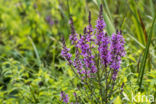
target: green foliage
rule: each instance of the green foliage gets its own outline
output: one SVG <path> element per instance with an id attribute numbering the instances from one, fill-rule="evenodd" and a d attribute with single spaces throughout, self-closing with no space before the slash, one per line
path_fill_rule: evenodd
<path id="1" fill-rule="evenodd" d="M 0 102 L 5 103 L 13 103 L 11 104 L 22 103 L 26 104 L 29 103 L 36 103 L 41 104 L 50 103 L 59 103 L 60 101 L 60 91 L 63 90 L 68 92 L 70 90 L 69 94 L 74 92 L 73 89 L 67 88 L 70 86 L 69 84 L 71 80 L 71 78 L 67 77 L 69 78 L 63 79 L 67 76 L 62 76 L 55 78 L 54 79 L 50 71 L 41 68 L 39 71 L 34 71 L 34 70 L 27 67 L 26 67 L 19 62 L 12 59 L 8 59 L 1 64 L 1 72 L 0 83 L 1 87 Z M 77 84 L 76 81 L 75 84 Z"/>

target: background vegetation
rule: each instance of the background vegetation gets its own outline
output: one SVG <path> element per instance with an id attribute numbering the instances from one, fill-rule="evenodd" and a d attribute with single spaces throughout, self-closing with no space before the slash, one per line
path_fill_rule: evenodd
<path id="1" fill-rule="evenodd" d="M 77 89 L 79 82 L 75 77 L 63 58 L 60 55 L 62 43 L 61 42 L 61 37 L 64 36 L 67 42 L 67 46 L 69 47 L 69 36 L 70 32 L 69 23 L 69 17 L 72 16 L 74 21 L 74 25 L 78 33 L 81 33 L 87 24 L 88 12 L 91 11 L 92 15 L 92 23 L 94 26 L 98 15 L 100 2 L 104 5 L 104 18 L 107 25 L 106 31 L 110 34 L 115 33 L 115 28 L 123 31 L 123 35 L 126 41 L 125 47 L 127 52 L 122 65 L 119 75 L 121 78 L 120 84 L 125 83 L 123 91 L 120 95 L 114 95 L 111 101 L 117 104 L 125 103 L 128 104 L 136 103 L 141 104 L 141 101 L 132 102 L 132 93 L 135 95 L 139 94 L 142 95 L 151 95 L 155 96 L 155 102 L 156 100 L 156 25 L 155 20 L 156 16 L 156 0 L 0 0 L 0 104 L 7 104 L 63 104 L 60 100 L 60 92 L 65 91 L 70 97 L 70 102 L 75 102 L 73 92 L 77 92 L 79 99 L 82 103 L 92 104 L 89 99 L 85 99 L 85 95 Z M 131 100 L 120 100 L 126 96 Z"/>

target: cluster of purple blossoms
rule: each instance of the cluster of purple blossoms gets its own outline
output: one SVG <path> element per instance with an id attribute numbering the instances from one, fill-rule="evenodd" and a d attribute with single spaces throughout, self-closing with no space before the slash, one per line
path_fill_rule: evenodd
<path id="1" fill-rule="evenodd" d="M 77 73 L 80 74 L 81 74 L 81 71 L 83 67 L 82 62 L 80 59 L 80 54 L 78 50 L 78 48 L 76 48 L 76 57 L 73 64 L 75 65 L 73 66 L 77 69 Z"/>
<path id="2" fill-rule="evenodd" d="M 66 46 L 64 38 L 62 39 L 63 43 L 63 51 L 62 49 L 61 54 L 68 62 L 70 66 L 72 63 L 71 56 L 72 56 L 69 52 L 69 50 Z"/>
<path id="3" fill-rule="evenodd" d="M 96 33 L 97 41 L 96 42 L 98 46 L 99 56 L 100 54 L 100 60 L 102 64 L 106 67 L 107 67 L 110 61 L 110 54 L 109 47 L 110 41 L 109 37 L 108 37 L 106 32 L 104 32 L 104 29 L 106 25 L 103 18 L 102 17 L 102 13 L 103 13 L 102 9 L 102 5 L 101 4 L 99 15 L 99 17 L 97 21 L 96 29 Z"/>
<path id="4" fill-rule="evenodd" d="M 61 97 L 60 101 L 61 99 L 64 103 L 68 103 L 69 102 L 69 98 L 67 94 L 66 95 L 64 91 L 61 91 L 60 97 Z"/>
<path id="5" fill-rule="evenodd" d="M 90 30 L 91 28 L 88 29 L 88 33 L 86 27 L 84 30 L 84 34 L 82 37 L 80 34 L 80 39 L 78 41 L 77 45 L 78 47 L 81 51 L 80 56 L 81 54 L 82 60 L 84 65 L 82 66 L 86 67 L 79 73 L 84 74 L 86 74 L 89 78 L 90 74 L 91 73 L 95 73 L 96 71 L 95 63 L 94 60 L 94 56 L 92 54 L 90 45 L 91 39 L 91 30 Z M 75 65 L 78 66 L 78 64 Z M 77 51 L 79 51 L 78 49 Z"/>
<path id="6" fill-rule="evenodd" d="M 67 104 L 69 103 L 69 99 L 68 94 L 67 94 L 63 91 L 61 91 L 60 96 L 60 100 Z M 77 95 L 75 91 L 73 94 L 75 98 L 76 102 L 75 100 L 75 103 L 71 102 L 70 104 L 79 104 L 78 101 Z"/>
<path id="7" fill-rule="evenodd" d="M 101 62 L 106 68 L 108 66 L 111 59 L 110 58 L 110 53 L 109 48 L 110 40 L 108 36 L 106 35 L 108 34 L 103 34 L 100 44 L 98 48 L 101 60 Z"/>
<path id="8" fill-rule="evenodd" d="M 104 34 L 104 29 L 106 25 L 102 16 L 103 11 L 102 6 L 101 4 L 98 20 L 96 22 L 96 35 L 97 39 L 96 43 L 99 45 L 100 45 L 101 40 L 103 37 L 105 33 Z"/>
<path id="9" fill-rule="evenodd" d="M 80 76 L 82 75 L 84 78 L 84 75 L 88 77 L 92 77 L 90 76 L 98 71 L 97 69 L 100 68 L 104 67 L 105 68 L 110 68 L 111 71 L 112 69 L 112 79 L 115 80 L 120 67 L 121 59 L 125 54 L 124 45 L 124 39 L 120 32 L 114 33 L 111 37 L 107 35 L 107 34 L 104 30 L 104 29 L 106 25 L 103 18 L 102 14 L 103 12 L 102 6 L 101 4 L 100 9 L 99 16 L 96 22 L 96 27 L 94 30 L 91 24 L 91 14 L 89 11 L 89 24 L 84 30 L 84 34 L 78 36 L 75 30 L 72 18 L 70 21 L 71 28 L 71 32 L 70 39 L 72 43 L 72 45 L 75 45 L 76 53 L 76 55 L 73 63 L 71 59 L 71 54 L 69 54 L 69 51 L 66 46 L 64 41 L 64 43 L 62 53 L 62 54 L 69 64 L 75 68 Z M 98 59 L 98 63 L 96 62 Z M 95 34 L 96 38 L 94 36 Z M 94 51 L 97 50 L 99 51 Z M 99 66 L 100 63 L 100 67 Z"/>
<path id="10" fill-rule="evenodd" d="M 77 45 L 81 50 L 82 51 L 81 54 L 83 57 L 87 57 L 88 53 L 90 50 L 89 44 L 87 44 L 88 40 L 87 39 L 86 34 L 82 36 L 80 34 L 80 39 L 78 40 L 78 44 Z M 86 31 L 86 28 L 83 30 Z M 85 33 L 85 32 L 84 31 L 84 33 Z"/>
<path id="11" fill-rule="evenodd" d="M 106 84 L 112 84 L 112 86 L 110 89 L 113 89 L 115 84 L 114 83 L 117 77 L 117 75 L 119 71 L 122 57 L 125 56 L 125 52 L 124 47 L 125 42 L 123 37 L 121 31 L 117 31 L 117 32 L 112 34 L 111 36 L 107 35 L 107 33 L 104 29 L 106 25 L 104 21 L 102 13 L 103 13 L 103 9 L 101 4 L 100 9 L 99 16 L 96 22 L 95 29 L 92 27 L 91 22 L 91 14 L 89 11 L 89 20 L 88 18 L 89 25 L 84 28 L 84 32 L 81 36 L 81 34 L 78 35 L 75 31 L 72 18 L 70 19 L 71 31 L 70 40 L 72 45 L 74 45 L 75 55 L 74 62 L 72 59 L 74 58 L 70 58 L 73 56 L 69 53 L 69 49 L 66 46 L 64 39 L 63 42 L 63 49 L 61 53 L 63 57 L 67 60 L 72 69 L 78 78 L 79 78 L 86 83 L 88 77 L 89 79 L 93 78 L 98 79 L 100 91 L 103 87 L 101 89 L 101 79 L 105 78 L 106 83 L 105 84 L 105 90 L 107 94 L 108 92 L 108 85 Z M 61 92 L 61 98 L 66 104 L 68 101 L 68 95 L 67 95 L 63 92 Z M 107 80 L 108 78 L 113 79 L 111 80 Z M 76 98 L 76 102 L 78 102 L 77 97 Z M 75 92 L 73 96 L 76 96 Z M 107 100 L 108 95 L 105 99 Z M 110 83 L 106 82 L 110 81 Z M 103 96 L 102 93 L 101 96 Z"/>
<path id="12" fill-rule="evenodd" d="M 115 80 L 117 75 L 117 73 L 119 70 L 121 61 L 121 57 L 123 57 L 125 55 L 124 46 L 125 41 L 124 40 L 123 35 L 122 37 L 121 32 L 117 32 L 117 34 L 112 34 L 111 44 L 110 48 L 111 52 L 110 51 L 111 56 L 110 54 L 111 58 L 110 64 L 111 62 L 110 67 L 112 70 L 113 68 L 113 75 L 112 76 L 113 80 Z"/>

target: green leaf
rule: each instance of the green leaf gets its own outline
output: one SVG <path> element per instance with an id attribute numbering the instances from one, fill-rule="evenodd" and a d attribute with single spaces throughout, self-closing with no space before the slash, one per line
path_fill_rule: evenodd
<path id="1" fill-rule="evenodd" d="M 142 82 L 144 74 L 145 66 L 147 58 L 149 51 L 149 47 L 151 42 L 153 29 L 154 27 L 156 16 L 156 15 L 155 15 L 152 25 L 150 32 L 148 36 L 148 40 L 147 43 L 144 54 L 143 58 L 141 62 L 141 64 L 140 71 L 141 71 L 140 75 L 139 79 L 140 77 L 139 87 L 141 88 L 139 88 L 141 91 Z"/>
<path id="2" fill-rule="evenodd" d="M 121 101 L 121 100 L 120 96 L 116 96 L 118 97 L 114 100 L 114 104 L 122 104 Z"/>

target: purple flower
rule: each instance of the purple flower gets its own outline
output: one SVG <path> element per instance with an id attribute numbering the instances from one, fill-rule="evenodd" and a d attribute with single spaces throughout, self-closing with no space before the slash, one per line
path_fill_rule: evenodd
<path id="1" fill-rule="evenodd" d="M 80 39 L 78 41 L 77 45 L 80 50 L 81 48 L 81 54 L 83 57 L 87 57 L 90 53 L 91 55 L 91 51 L 88 40 L 87 39 L 87 31 L 85 27 L 84 29 L 84 35 L 80 35 Z"/>
<path id="2" fill-rule="evenodd" d="M 72 64 L 71 56 L 72 56 L 69 52 L 69 50 L 66 46 L 64 39 L 63 37 L 63 48 L 61 52 L 61 55 L 67 60 L 70 65 Z"/>
<path id="3" fill-rule="evenodd" d="M 83 60 L 87 69 L 90 69 L 89 73 L 96 73 L 97 71 L 97 67 L 96 69 L 95 63 L 93 59 L 94 59 L 94 56 L 86 56 L 88 57 L 84 58 L 84 60 Z"/>
<path id="4" fill-rule="evenodd" d="M 83 57 L 83 61 L 86 68 L 86 70 L 89 69 L 89 71 L 84 71 L 83 73 L 87 74 L 91 72 L 91 73 L 95 73 L 97 71 L 96 68 L 94 60 L 94 56 L 92 55 L 91 48 L 89 44 L 89 40 L 88 42 L 87 37 L 86 27 L 84 30 L 84 35 L 82 36 L 80 36 L 80 40 L 78 42 L 78 48 L 82 49 L 81 50 L 81 54 Z"/>
<path id="5" fill-rule="evenodd" d="M 107 35 L 106 33 L 102 38 L 101 41 L 101 43 L 98 49 L 99 51 L 100 56 L 101 60 L 101 63 L 104 64 L 105 67 L 107 67 L 111 59 L 110 60 L 110 55 L 109 46 L 110 40 L 108 36 Z"/>
<path id="6" fill-rule="evenodd" d="M 100 9 L 99 16 L 97 21 L 96 28 L 96 35 L 97 39 L 96 43 L 98 44 L 98 48 L 100 57 L 101 63 L 104 64 L 105 67 L 107 67 L 110 61 L 110 55 L 109 46 L 110 40 L 106 33 L 105 34 L 104 29 L 106 25 L 103 18 L 102 14 L 103 10 L 102 6 L 101 4 Z"/>
<path id="7" fill-rule="evenodd" d="M 91 38 L 93 30 L 91 23 L 91 12 L 89 10 L 88 22 L 89 24 L 86 29 L 87 33 L 87 39 L 89 43 L 92 39 Z"/>
<path id="8" fill-rule="evenodd" d="M 71 17 L 69 22 L 71 29 L 71 33 L 70 38 L 72 45 L 76 45 L 78 38 L 77 40 L 77 35 L 78 35 L 75 31 L 74 24 L 73 23 L 73 19 Z"/>
<path id="9" fill-rule="evenodd" d="M 60 95 L 61 99 L 59 100 L 63 100 L 64 103 L 68 103 L 69 102 L 69 98 L 67 94 L 65 94 L 64 90 L 63 92 L 62 90 Z"/>
<path id="10" fill-rule="evenodd" d="M 100 9 L 99 16 L 97 21 L 96 24 L 96 33 L 97 41 L 96 41 L 98 45 L 99 45 L 102 38 L 104 34 L 103 28 L 104 29 L 106 25 L 103 18 L 102 14 L 103 10 L 102 6 L 101 4 Z"/>
<path id="11" fill-rule="evenodd" d="M 122 37 L 121 32 L 117 32 L 117 34 L 112 34 L 111 46 L 110 47 L 111 51 L 111 55 L 110 68 L 113 69 L 113 74 L 112 78 L 115 80 L 117 75 L 118 69 L 119 71 L 121 60 L 121 56 L 122 58 L 125 54 L 124 45 L 125 42 L 124 41 L 123 35 Z"/>
<path id="12" fill-rule="evenodd" d="M 73 94 L 74 94 L 76 100 L 75 104 L 79 104 L 78 101 L 77 95 L 75 91 Z"/>
<path id="13" fill-rule="evenodd" d="M 54 24 L 54 21 L 52 20 L 50 15 L 45 18 L 45 19 L 47 23 L 51 26 Z"/>
<path id="14" fill-rule="evenodd" d="M 33 5 L 34 9 L 38 8 L 37 7 L 37 4 L 35 2 Z"/>
<path id="15" fill-rule="evenodd" d="M 87 44 L 86 37 L 87 36 L 81 36 L 80 40 L 78 42 L 78 46 L 81 50 L 82 51 L 81 54 L 84 58 L 85 57 L 89 54 L 87 53 L 89 50 L 89 44 Z"/>
<path id="16" fill-rule="evenodd" d="M 73 64 L 75 68 L 76 68 L 78 73 L 80 74 L 82 72 L 80 72 L 82 69 L 82 65 L 83 67 L 82 62 L 80 59 L 80 54 L 78 48 L 76 48 L 76 57 Z"/>
<path id="17" fill-rule="evenodd" d="M 77 96 L 77 95 L 75 91 L 73 94 L 76 98 Z"/>
<path id="18" fill-rule="evenodd" d="M 84 34 L 77 37 L 78 36 L 76 32 L 74 27 L 72 18 L 70 19 L 71 33 L 70 38 L 72 45 L 74 45 L 76 50 L 74 62 L 72 64 L 71 55 L 65 44 L 65 42 L 63 43 L 63 47 L 62 54 L 69 63 L 71 65 L 76 69 L 80 77 L 84 78 L 88 77 L 90 78 L 96 76 L 95 72 L 102 70 L 101 68 L 110 68 L 113 74 L 112 75 L 112 79 L 115 80 L 117 76 L 120 66 L 121 62 L 121 58 L 125 55 L 124 44 L 124 39 L 120 32 L 118 32 L 110 37 L 107 34 L 104 30 L 104 29 L 106 25 L 105 23 L 102 15 L 103 11 L 102 5 L 101 4 L 100 9 L 99 16 L 96 22 L 96 29 L 93 29 L 92 25 L 91 24 L 91 14 L 89 11 L 88 21 L 89 25 L 88 26 L 84 28 Z M 93 34 L 95 33 L 96 38 L 93 37 Z M 97 68 L 99 68 L 100 69 L 98 71 Z"/>
<path id="19" fill-rule="evenodd" d="M 112 78 L 115 82 L 117 76 L 118 70 L 114 69 L 113 71 Z"/>

